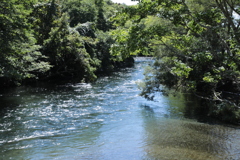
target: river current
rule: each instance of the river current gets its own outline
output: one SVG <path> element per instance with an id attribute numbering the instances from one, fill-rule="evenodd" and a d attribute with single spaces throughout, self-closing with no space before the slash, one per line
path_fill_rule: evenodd
<path id="1" fill-rule="evenodd" d="M 0 96 L 0 160 L 6 160 L 10 159 L 17 160 L 46 160 L 50 159 L 71 160 L 91 159 L 96 160 L 195 160 L 240 160 L 240 127 L 236 126 L 223 124 L 212 120 L 208 120 L 200 115 L 192 109 L 197 105 L 197 102 L 182 95 L 165 97 L 159 93 L 155 101 L 149 101 L 139 96 L 140 91 L 136 83 L 143 79 L 144 67 L 153 62 L 144 58 L 137 58 L 134 67 L 121 70 L 109 76 L 99 78 L 97 82 L 89 84 L 81 83 L 77 84 L 53 85 L 24 86 L 6 91 L 1 91 Z"/>

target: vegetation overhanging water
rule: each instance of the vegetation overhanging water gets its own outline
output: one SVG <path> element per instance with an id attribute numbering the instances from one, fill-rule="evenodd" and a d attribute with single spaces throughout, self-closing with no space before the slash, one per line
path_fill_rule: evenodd
<path id="1" fill-rule="evenodd" d="M 123 69 L 115 73 L 111 76 L 100 78 L 97 82 L 89 84 L 81 83 L 77 84 L 57 85 L 30 87 L 25 86 L 13 89 L 1 96 L 1 107 L 0 128 L 0 159 L 29 159 L 33 160 L 48 159 L 145 159 L 190 159 L 199 160 L 206 159 L 210 160 L 231 159 L 240 159 L 240 127 L 225 125 L 215 121 L 206 119 L 197 113 L 192 109 L 187 109 L 197 107 L 197 102 L 191 99 L 187 99 L 182 95 L 175 97 L 166 97 L 159 94 L 156 101 L 148 101 L 138 95 L 140 91 L 138 89 L 136 83 L 142 80 L 144 67 L 151 62 L 144 59 L 137 59 L 135 66 L 132 68 Z"/>
<path id="2" fill-rule="evenodd" d="M 118 68 L 129 66 L 133 63 L 132 55 L 150 55 L 155 57 L 155 63 L 145 76 L 141 94 L 147 98 L 151 99 L 153 94 L 162 86 L 176 90 L 183 89 L 211 102 L 212 103 L 204 108 L 209 108 L 208 114 L 228 122 L 240 124 L 240 106 L 239 102 L 240 84 L 240 9 L 239 0 L 200 0 L 156 1 L 142 0 L 136 5 L 130 6 L 114 3 L 110 0 L 28 0 L 27 2 L 19 0 L 0 0 L 0 87 L 18 86 L 41 81 L 55 81 L 62 80 L 84 82 L 93 82 L 100 75 L 108 73 Z"/>

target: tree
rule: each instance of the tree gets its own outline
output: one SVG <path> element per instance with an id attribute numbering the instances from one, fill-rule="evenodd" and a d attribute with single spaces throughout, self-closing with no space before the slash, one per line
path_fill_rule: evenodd
<path id="1" fill-rule="evenodd" d="M 68 80 L 73 78 L 84 79 L 87 81 L 93 81 L 96 77 L 94 73 L 95 69 L 94 67 L 94 62 L 85 48 L 83 38 L 75 28 L 70 28 L 68 21 L 69 19 L 67 14 L 63 14 L 61 18 L 58 21 L 56 27 L 52 28 L 48 39 L 44 41 L 44 48 L 43 52 L 49 57 L 49 60 L 53 66 L 49 73 L 51 77 L 61 78 L 64 79 L 68 79 Z"/>
<path id="2" fill-rule="evenodd" d="M 240 1 L 238 0 L 215 0 L 216 3 L 218 7 L 222 12 L 224 16 L 225 17 L 227 22 L 226 21 L 226 26 L 228 29 L 228 33 L 229 35 L 232 31 L 235 36 L 236 41 L 240 44 L 240 33 L 239 29 L 240 25 L 240 17 L 239 19 L 240 13 Z"/>
<path id="3" fill-rule="evenodd" d="M 40 54 L 39 50 L 41 46 L 35 45 L 36 41 L 29 26 L 28 19 L 29 13 L 30 15 L 31 10 L 29 9 L 34 1 L 28 1 L 24 3 L 18 0 L 2 0 L 0 3 L 1 10 L 0 11 L 0 78 L 3 85 L 11 85 L 12 83 L 19 84 L 23 79 L 37 77 L 39 73 L 44 72 L 50 68 L 50 65 L 46 62 L 42 61 L 45 57 Z"/>
<path id="4" fill-rule="evenodd" d="M 3 86 L 12 83 L 18 84 L 27 79 L 34 80 L 38 78 L 42 80 L 55 78 L 68 79 L 68 80 L 77 78 L 78 80 L 93 81 L 96 77 L 96 72 L 100 73 L 109 71 L 120 64 L 115 61 L 110 53 L 109 47 L 114 43 L 114 41 L 108 31 L 114 28 L 110 20 L 111 16 L 121 10 L 121 5 L 114 4 L 109 0 L 69 0 L 65 1 L 59 0 L 30 0 L 26 1 L 14 0 L 2 0 L 0 3 L 0 66 L 0 81 Z"/>
<path id="5" fill-rule="evenodd" d="M 95 4 L 95 0 L 71 0 L 67 1 L 64 1 L 63 4 L 63 9 L 62 7 L 63 12 L 67 12 L 69 14 L 70 18 L 70 25 L 71 27 L 75 27 L 78 23 L 95 22 L 97 20 L 98 10 L 97 12 L 97 7 Z"/>
<path id="6" fill-rule="evenodd" d="M 128 19 L 132 20 L 133 24 L 129 31 L 128 35 L 136 33 L 136 28 L 141 28 L 141 31 L 137 32 L 137 39 L 131 36 L 127 36 L 125 40 L 126 46 L 130 46 L 130 42 L 133 41 L 141 46 L 146 46 L 147 43 L 152 48 L 148 51 L 153 51 L 156 58 L 153 68 L 147 74 L 145 80 L 145 84 L 142 84 L 142 95 L 150 99 L 154 99 L 154 93 L 160 91 L 169 91 L 173 89 L 189 91 L 204 99 L 212 102 L 213 106 L 212 112 L 215 116 L 219 116 L 223 117 L 224 113 L 228 109 L 229 120 L 237 122 L 240 118 L 240 113 L 237 99 L 232 97 L 240 92 L 239 80 L 240 74 L 239 69 L 239 56 L 240 52 L 239 33 L 239 19 L 235 18 L 239 16 L 239 5 L 238 1 L 222 0 L 224 1 L 217 0 L 213 1 L 201 0 L 182 0 L 166 1 L 164 0 L 154 1 L 142 0 L 136 8 L 126 9 L 124 14 L 130 14 Z M 140 43 L 143 39 L 145 43 Z M 141 51 L 141 47 L 137 47 Z"/>
<path id="7" fill-rule="evenodd" d="M 41 2 L 39 2 L 33 5 L 33 9 L 31 13 L 30 23 L 32 23 L 32 27 L 34 31 L 35 36 L 37 40 L 37 44 L 41 45 L 42 46 L 45 40 L 49 38 L 49 34 L 52 28 L 56 26 L 56 21 L 60 18 L 62 14 L 60 6 L 55 0 L 51 0 L 50 2 L 45 2 L 47 1 Z"/>

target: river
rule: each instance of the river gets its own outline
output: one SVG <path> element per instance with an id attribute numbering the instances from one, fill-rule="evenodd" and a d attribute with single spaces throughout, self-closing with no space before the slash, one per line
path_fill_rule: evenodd
<path id="1" fill-rule="evenodd" d="M 166 97 L 160 94 L 155 101 L 148 101 L 138 95 L 140 92 L 136 84 L 144 78 L 143 74 L 145 66 L 152 62 L 144 58 L 137 58 L 134 68 L 123 69 L 110 76 L 99 78 L 97 82 L 89 84 L 81 83 L 77 84 L 24 86 L 6 91 L 1 91 L 0 96 L 1 103 L 0 122 L 0 160 L 6 160 L 10 159 L 17 160 L 45 160 L 49 159 L 68 160 L 92 159 L 95 160 L 166 160 L 224 160 L 228 159 L 235 160 L 240 160 L 240 127 L 232 125 L 223 124 L 213 120 L 209 120 L 199 114 L 191 109 L 198 105 L 196 101 L 186 98 L 182 95 L 174 97 L 172 96 Z"/>

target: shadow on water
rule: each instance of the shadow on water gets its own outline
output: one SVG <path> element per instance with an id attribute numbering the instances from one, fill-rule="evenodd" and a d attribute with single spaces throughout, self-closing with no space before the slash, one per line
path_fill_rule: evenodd
<path id="1" fill-rule="evenodd" d="M 179 93 L 173 96 L 173 95 L 168 96 L 169 102 L 169 112 L 171 117 L 193 119 L 199 121 L 197 122 L 201 122 L 211 124 L 222 124 L 222 122 L 208 116 L 208 110 L 202 104 L 200 99 L 194 95 L 187 93 Z"/>
<path id="2" fill-rule="evenodd" d="M 167 111 L 163 114 L 157 110 L 158 108 L 153 105 L 141 104 L 139 108 L 142 108 L 142 116 L 144 120 L 145 140 L 145 151 L 147 154 L 148 159 L 152 159 L 171 160 L 175 159 L 180 160 L 201 160 L 206 159 L 211 160 L 236 159 L 240 159 L 240 134 L 238 126 L 228 126 L 220 122 L 205 116 L 205 111 L 202 110 L 199 102 L 196 98 L 188 94 L 178 94 L 180 95 L 166 97 L 167 101 L 160 100 L 159 107 L 165 103 L 168 103 Z"/>
<path id="3" fill-rule="evenodd" d="M 229 126 L 210 120 L 203 116 L 203 112 L 199 106 L 197 100 L 188 95 L 179 94 L 181 95 L 165 97 L 160 94 L 156 102 L 148 101 L 138 95 L 140 91 L 137 88 L 136 82 L 143 80 L 143 69 L 151 60 L 146 61 L 144 58 L 138 60 L 133 68 L 122 69 L 110 76 L 102 77 L 96 82 L 89 84 L 84 83 L 46 86 L 40 85 L 33 87 L 27 86 L 8 90 L 0 93 L 0 105 L 1 109 L 0 126 L 0 159 L 31 159 L 35 160 L 44 159 L 99 159 L 103 160 L 148 159 L 171 160 L 175 159 L 190 160 L 206 159 L 210 160 L 227 159 L 240 159 L 240 129 L 233 126 Z"/>

